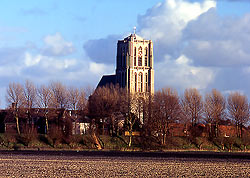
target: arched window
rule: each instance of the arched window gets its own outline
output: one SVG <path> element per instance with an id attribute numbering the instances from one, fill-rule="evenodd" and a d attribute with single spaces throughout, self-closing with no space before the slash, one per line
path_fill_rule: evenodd
<path id="1" fill-rule="evenodd" d="M 138 50 L 138 66 L 142 66 L 142 58 L 143 52 L 142 51 L 142 47 L 140 46 Z"/>
<path id="2" fill-rule="evenodd" d="M 137 73 L 134 74 L 135 78 L 135 92 L 137 92 Z"/>
<path id="3" fill-rule="evenodd" d="M 138 90 L 139 92 L 143 92 L 143 74 L 141 73 L 139 74 L 138 83 Z"/>
<path id="4" fill-rule="evenodd" d="M 126 48 L 124 46 L 123 51 L 123 67 L 127 66 L 126 65 Z"/>
<path id="5" fill-rule="evenodd" d="M 121 67 L 123 67 L 124 54 L 124 48 L 122 48 L 122 52 L 121 63 Z"/>
<path id="6" fill-rule="evenodd" d="M 148 74 L 146 72 L 145 77 L 145 92 L 148 92 Z"/>
<path id="7" fill-rule="evenodd" d="M 136 66 L 136 46 L 134 49 L 134 66 Z"/>
<path id="8" fill-rule="evenodd" d="M 138 58 L 138 66 L 142 66 L 142 57 L 140 55 Z"/>
<path id="9" fill-rule="evenodd" d="M 147 46 L 145 49 L 145 66 L 148 66 L 148 54 L 147 56 L 148 52 Z"/>

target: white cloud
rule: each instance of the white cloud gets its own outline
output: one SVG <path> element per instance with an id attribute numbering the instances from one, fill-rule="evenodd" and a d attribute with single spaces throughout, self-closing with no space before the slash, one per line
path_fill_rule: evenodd
<path id="1" fill-rule="evenodd" d="M 146 14 L 138 18 L 138 33 L 148 39 L 152 39 L 154 43 L 155 67 L 155 79 L 156 89 L 165 86 L 172 86 L 182 90 L 189 87 L 194 87 L 207 91 L 212 88 L 216 88 L 222 91 L 233 90 L 231 91 L 239 90 L 244 91 L 249 93 L 250 86 L 249 82 L 250 64 L 250 13 L 243 16 L 233 17 L 222 17 L 217 14 L 216 5 L 216 1 L 190 2 L 183 0 L 166 0 L 160 3 L 148 10 Z"/>
<path id="2" fill-rule="evenodd" d="M 191 20 L 194 20 L 202 14 L 212 8 L 216 7 L 216 1 L 205 1 L 202 3 L 197 2 L 193 3 L 182 0 L 167 0 L 162 3 L 160 3 L 148 10 L 146 14 L 142 16 L 139 16 L 138 22 L 140 33 L 143 37 L 152 39 L 155 43 L 159 43 L 164 45 L 174 45 L 181 39 L 182 35 L 182 31 Z"/>
<path id="3" fill-rule="evenodd" d="M 103 64 L 105 63 L 100 63 L 90 62 L 89 69 L 91 73 L 98 75 L 102 75 L 106 74 L 113 73 L 114 70 L 112 64 L 111 66 L 109 65 Z"/>
<path id="4" fill-rule="evenodd" d="M 197 65 L 215 66 L 228 67 L 241 67 L 246 65 L 250 65 L 250 50 L 248 47 L 250 44 L 250 28 L 248 24 L 250 23 L 250 13 L 242 17 L 224 19 L 216 14 L 216 11 L 213 10 L 201 16 L 195 21 L 194 21 L 189 24 L 184 32 L 186 37 L 183 40 L 187 41 L 188 45 L 185 47 L 184 52 L 188 57 L 193 59 Z M 206 26 L 206 28 L 203 27 Z"/>
<path id="5" fill-rule="evenodd" d="M 95 86 L 98 82 L 103 73 L 110 73 L 114 70 L 112 65 L 100 64 L 95 64 L 85 56 L 72 58 L 65 56 L 58 56 L 46 55 L 38 48 L 34 48 L 32 45 L 32 48 L 25 47 L 9 48 L 0 48 L 0 88 L 7 86 L 9 82 L 24 82 L 27 78 L 33 81 L 37 84 L 45 84 L 51 81 L 62 81 L 66 84 L 76 86 L 84 86 L 88 85 Z M 102 73 L 102 74 L 98 74 L 98 71 Z"/>
<path id="6" fill-rule="evenodd" d="M 26 65 L 26 66 L 30 67 L 28 66 L 32 66 L 38 64 L 41 60 L 42 56 L 40 55 L 36 55 L 38 56 L 34 57 L 28 52 L 25 53 L 25 57 L 24 61 Z"/>
<path id="7" fill-rule="evenodd" d="M 44 55 L 53 56 L 66 56 L 72 54 L 75 50 L 75 49 L 72 42 L 68 42 L 64 40 L 60 33 L 56 33 L 55 35 L 49 35 L 44 38 L 45 47 L 43 53 Z"/>
<path id="8" fill-rule="evenodd" d="M 56 75 L 59 73 L 65 72 L 66 75 L 67 73 L 67 71 L 72 71 L 71 72 L 77 68 L 80 70 L 80 65 L 84 65 L 80 60 L 72 58 L 73 59 L 67 58 L 63 58 L 65 59 L 54 57 L 50 57 L 39 54 L 35 55 L 30 54 L 32 53 L 26 52 L 24 60 L 25 66 L 23 66 L 24 70 L 26 68 L 30 68 L 34 67 L 40 70 L 43 70 L 44 73 L 48 73 Z"/>
<path id="9" fill-rule="evenodd" d="M 191 88 L 204 89 L 210 84 L 213 82 L 216 75 L 216 70 L 210 69 L 212 68 L 202 67 L 198 67 L 192 66 L 192 61 L 185 56 L 181 56 L 177 59 L 175 60 L 171 60 L 169 56 L 166 56 L 164 60 L 155 64 L 155 81 L 159 85 L 157 86 L 155 87 L 172 86 L 183 90 L 186 88 Z M 160 83 L 161 86 L 159 86 Z"/>
<path id="10" fill-rule="evenodd" d="M 153 40 L 155 49 L 154 51 L 155 59 L 155 79 L 156 89 L 165 86 L 172 86 L 184 90 L 185 88 L 194 87 L 200 89 L 206 89 L 212 82 L 213 84 L 216 74 L 216 70 L 212 68 L 199 66 L 195 66 L 195 61 L 191 58 L 187 57 L 183 52 L 183 50 L 188 43 L 188 41 L 183 39 L 186 35 L 185 30 L 189 23 L 198 19 L 200 15 L 207 13 L 211 9 L 216 7 L 216 2 L 214 1 L 194 2 L 190 2 L 183 0 L 165 0 L 164 2 L 160 3 L 148 10 L 146 14 L 138 17 L 138 24 L 139 34 L 145 38 Z M 202 48 L 207 48 L 209 44 L 203 43 Z"/>

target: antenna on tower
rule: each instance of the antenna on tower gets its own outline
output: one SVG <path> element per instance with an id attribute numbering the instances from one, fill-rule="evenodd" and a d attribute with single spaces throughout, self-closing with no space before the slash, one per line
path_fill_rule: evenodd
<path id="1" fill-rule="evenodd" d="M 134 30 L 134 34 L 136 34 L 136 27 L 134 27 L 133 30 Z"/>

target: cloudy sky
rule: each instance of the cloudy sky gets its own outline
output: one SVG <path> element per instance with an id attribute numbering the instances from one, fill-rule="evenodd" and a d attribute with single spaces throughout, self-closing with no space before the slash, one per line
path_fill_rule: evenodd
<path id="1" fill-rule="evenodd" d="M 181 92 L 186 88 L 193 87 L 197 88 L 204 93 L 214 88 L 226 93 L 237 90 L 247 94 L 250 98 L 250 0 L 244 0 L 148 0 L 75 0 L 45 0 L 41 1 L 27 0 L 1 0 L 0 5 L 0 97 L 1 106 L 5 108 L 5 98 L 6 88 L 10 82 L 23 82 L 27 79 L 31 80 L 38 85 L 48 83 L 52 81 L 60 81 L 67 85 L 80 86 L 90 86 L 95 87 L 103 74 L 113 74 L 115 69 L 116 46 L 117 40 L 122 39 L 133 31 L 133 27 L 137 26 L 137 34 L 147 39 L 152 39 L 154 43 L 155 67 L 155 90 L 168 86 L 175 88 Z"/>

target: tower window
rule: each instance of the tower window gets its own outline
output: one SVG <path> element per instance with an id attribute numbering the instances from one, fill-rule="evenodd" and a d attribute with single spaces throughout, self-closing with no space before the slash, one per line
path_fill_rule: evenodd
<path id="1" fill-rule="evenodd" d="M 145 77 L 145 92 L 148 92 L 148 74 L 146 72 Z"/>
<path id="2" fill-rule="evenodd" d="M 136 46 L 134 49 L 134 66 L 136 66 Z"/>
<path id="3" fill-rule="evenodd" d="M 146 55 L 145 58 L 145 66 L 148 66 L 148 59 Z"/>
<path id="4" fill-rule="evenodd" d="M 143 75 L 141 72 L 139 75 L 138 86 L 138 90 L 139 92 L 143 92 Z"/>
<path id="5" fill-rule="evenodd" d="M 135 92 L 137 92 L 137 73 L 135 73 Z"/>
<path id="6" fill-rule="evenodd" d="M 140 45 L 138 52 L 138 66 L 142 66 L 142 47 Z"/>
<path id="7" fill-rule="evenodd" d="M 140 55 L 138 58 L 138 66 L 142 66 L 142 57 Z"/>
<path id="8" fill-rule="evenodd" d="M 122 66 L 124 67 L 126 64 L 126 50 L 124 46 L 123 50 L 122 55 L 123 60 L 122 58 Z"/>

